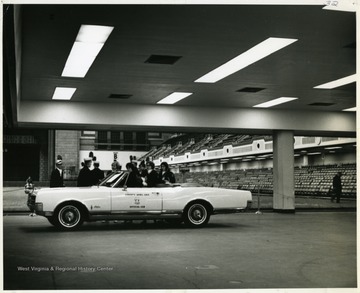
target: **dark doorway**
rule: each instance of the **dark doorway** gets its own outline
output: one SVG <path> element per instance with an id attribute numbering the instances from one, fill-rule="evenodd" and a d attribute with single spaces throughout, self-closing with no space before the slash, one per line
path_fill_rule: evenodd
<path id="1" fill-rule="evenodd" d="M 3 156 L 4 161 L 3 164 L 3 181 L 25 181 L 31 175 L 32 179 L 38 181 L 39 179 L 39 170 L 40 152 L 40 148 L 38 145 L 14 144 L 4 145 Z"/>

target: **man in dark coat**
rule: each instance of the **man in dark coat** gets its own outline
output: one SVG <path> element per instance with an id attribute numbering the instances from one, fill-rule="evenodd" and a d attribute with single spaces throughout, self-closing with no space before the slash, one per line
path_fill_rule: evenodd
<path id="1" fill-rule="evenodd" d="M 80 170 L 77 181 L 77 186 L 79 187 L 83 187 L 90 186 L 94 185 L 94 180 L 90 168 L 92 164 L 92 159 L 90 158 L 85 158 L 84 161 L 84 167 Z"/>
<path id="2" fill-rule="evenodd" d="M 94 181 L 94 185 L 97 185 L 104 177 L 104 173 L 99 167 L 99 163 L 100 162 L 96 161 L 94 163 L 94 169 L 90 172 L 92 172 L 92 174 Z"/>
<path id="3" fill-rule="evenodd" d="M 331 197 L 331 199 L 332 203 L 335 197 L 336 197 L 336 202 L 339 204 L 342 191 L 342 187 L 341 176 L 342 176 L 341 172 L 338 172 L 333 178 L 333 191 Z"/>
<path id="4" fill-rule="evenodd" d="M 62 160 L 59 160 L 59 158 L 56 162 L 55 167 L 56 165 L 55 169 L 52 172 L 50 178 L 50 188 L 60 187 L 64 187 L 63 174 L 62 164 Z"/>

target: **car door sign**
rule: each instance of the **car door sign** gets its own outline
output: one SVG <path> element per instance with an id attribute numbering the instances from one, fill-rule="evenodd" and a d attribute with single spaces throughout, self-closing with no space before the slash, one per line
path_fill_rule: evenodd
<path id="1" fill-rule="evenodd" d="M 147 207 L 145 205 L 141 205 L 141 199 L 139 198 L 134 198 L 134 204 L 129 206 L 131 207 L 129 208 L 135 208 L 133 209 L 141 208 L 143 209 Z"/>

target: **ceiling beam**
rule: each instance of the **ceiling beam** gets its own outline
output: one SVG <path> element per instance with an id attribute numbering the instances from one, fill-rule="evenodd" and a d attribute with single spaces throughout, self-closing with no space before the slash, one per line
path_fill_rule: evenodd
<path id="1" fill-rule="evenodd" d="M 20 127 L 34 127 L 62 129 L 131 130 L 172 131 L 218 133 L 237 133 L 270 134 L 275 130 L 293 130 L 295 135 L 308 135 L 356 137 L 356 115 L 352 112 L 295 111 L 294 110 L 260 109 L 194 107 L 163 105 L 147 105 L 104 103 L 86 103 L 55 101 L 50 102 L 32 101 L 23 101 L 20 106 L 18 123 Z"/>

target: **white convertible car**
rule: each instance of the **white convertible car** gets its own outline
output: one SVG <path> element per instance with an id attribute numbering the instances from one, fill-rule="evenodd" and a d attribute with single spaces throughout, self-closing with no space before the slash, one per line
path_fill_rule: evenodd
<path id="1" fill-rule="evenodd" d="M 206 187 L 194 183 L 162 184 L 152 188 L 144 187 L 126 187 L 127 172 L 120 171 L 111 174 L 104 179 L 98 186 L 84 187 L 44 188 L 28 192 L 28 207 L 38 215 L 46 217 L 50 223 L 62 229 L 69 230 L 79 227 L 84 221 L 113 220 L 158 219 L 165 219 L 170 222 L 180 223 L 184 222 L 192 227 L 200 227 L 207 224 L 211 214 L 234 213 L 246 210 L 251 206 L 252 196 L 251 191 L 225 189 Z"/>

